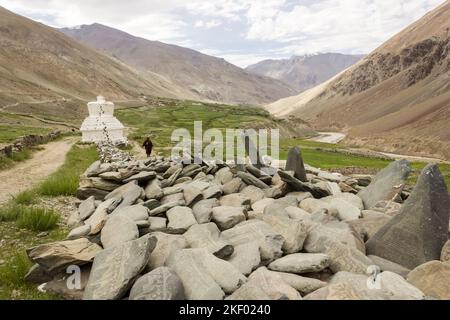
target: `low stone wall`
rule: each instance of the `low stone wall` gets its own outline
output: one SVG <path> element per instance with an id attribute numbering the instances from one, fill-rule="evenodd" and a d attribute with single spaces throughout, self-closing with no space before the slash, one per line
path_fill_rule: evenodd
<path id="1" fill-rule="evenodd" d="M 20 137 L 11 144 L 4 147 L 0 149 L 0 157 L 12 157 L 13 153 L 38 145 L 47 143 L 56 139 L 61 136 L 61 131 L 55 131 L 45 135 L 29 135 Z"/>

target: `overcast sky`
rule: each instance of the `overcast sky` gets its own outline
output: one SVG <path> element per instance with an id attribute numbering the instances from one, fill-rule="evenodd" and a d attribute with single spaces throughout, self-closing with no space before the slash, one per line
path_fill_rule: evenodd
<path id="1" fill-rule="evenodd" d="M 191 48 L 209 54 L 225 58 L 230 62 L 243 67 L 267 58 L 287 58 L 293 55 L 298 55 L 321 52 L 360 53 L 368 53 L 390 37 L 443 2 L 443 0 L 124 0 L 0 0 L 0 5 L 19 14 L 55 27 L 69 27 L 97 22 L 152 40 L 158 40 Z"/>

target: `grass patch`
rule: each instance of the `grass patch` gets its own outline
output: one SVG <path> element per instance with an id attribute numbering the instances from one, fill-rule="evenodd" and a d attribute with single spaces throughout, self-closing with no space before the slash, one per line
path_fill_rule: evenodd
<path id="1" fill-rule="evenodd" d="M 11 157 L 0 157 L 0 170 L 4 170 L 12 167 L 19 162 L 21 162 L 30 159 L 32 155 L 33 151 L 29 149 L 24 149 L 24 150 L 13 152 Z"/>
<path id="2" fill-rule="evenodd" d="M 20 213 L 16 222 L 19 228 L 24 228 L 35 231 L 46 231 L 54 229 L 56 227 L 59 220 L 59 214 L 55 213 L 53 210 L 49 210 L 36 207 L 22 207 L 22 212 Z"/>
<path id="3" fill-rule="evenodd" d="M 42 183 L 37 187 L 36 192 L 39 195 L 56 197 L 54 196 L 69 196 L 75 194 L 79 184 L 79 177 L 86 169 L 92 163 L 97 160 L 98 156 L 97 152 L 94 146 L 84 146 L 74 145 L 68 153 L 64 164 L 55 173 L 51 175 Z"/>
<path id="4" fill-rule="evenodd" d="M 14 141 L 18 138 L 22 136 L 29 135 L 44 135 L 50 132 L 51 130 L 50 128 L 36 127 L 26 126 L 4 125 L 0 125 L 0 143 L 6 143 L 4 144 L 10 143 Z"/>
<path id="5" fill-rule="evenodd" d="M 53 295 L 39 292 L 36 288 L 35 284 L 28 283 L 23 279 L 32 265 L 24 251 L 17 251 L 11 258 L 6 265 L 0 266 L 0 300 L 5 300 L 9 299 L 14 300 L 18 299 L 23 300 L 50 300 L 57 299 L 57 297 Z"/>
<path id="6" fill-rule="evenodd" d="M 0 208 L 0 222 L 3 222 L 16 221 L 19 217 L 22 212 L 22 206 L 16 205 L 12 203 L 10 203 Z"/>
<path id="7" fill-rule="evenodd" d="M 34 190 L 26 190 L 13 197 L 13 203 L 21 205 L 28 205 L 35 204 L 36 202 L 36 191 Z"/>
<path id="8" fill-rule="evenodd" d="M 56 227 L 59 220 L 59 214 L 58 214 L 52 210 L 49 210 L 33 206 L 18 205 L 18 204 L 11 203 L 1 208 L 0 209 L 0 221 L 5 222 L 16 221 L 16 225 L 20 228 L 28 229 L 34 231 L 46 231 L 54 229 Z"/>

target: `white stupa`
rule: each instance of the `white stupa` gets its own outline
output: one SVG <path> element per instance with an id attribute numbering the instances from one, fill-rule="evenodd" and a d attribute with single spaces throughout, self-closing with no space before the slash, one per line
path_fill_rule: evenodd
<path id="1" fill-rule="evenodd" d="M 114 104 L 105 100 L 104 96 L 98 96 L 96 101 L 87 103 L 89 114 L 89 116 L 84 120 L 80 129 L 82 133 L 82 142 L 101 142 L 106 141 L 114 143 L 126 143 L 127 141 L 124 135 L 124 127 L 118 119 L 114 117 Z"/>

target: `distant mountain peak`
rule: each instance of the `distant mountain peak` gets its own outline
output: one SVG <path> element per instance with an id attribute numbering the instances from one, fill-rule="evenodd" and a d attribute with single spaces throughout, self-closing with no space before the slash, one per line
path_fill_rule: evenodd
<path id="1" fill-rule="evenodd" d="M 292 86 L 301 92 L 320 84 L 326 81 L 343 70 L 349 67 L 361 59 L 364 55 L 349 55 L 338 53 L 310 53 L 302 55 L 294 55 L 287 59 L 281 59 L 277 60 L 271 59 L 262 61 L 253 65 L 248 66 L 245 70 L 257 74 L 272 77 L 282 81 Z"/>

